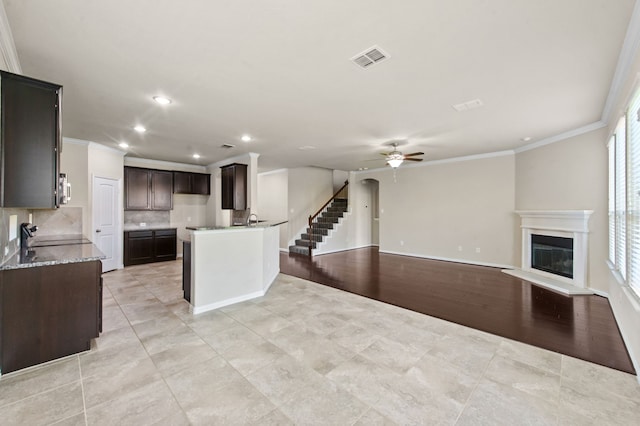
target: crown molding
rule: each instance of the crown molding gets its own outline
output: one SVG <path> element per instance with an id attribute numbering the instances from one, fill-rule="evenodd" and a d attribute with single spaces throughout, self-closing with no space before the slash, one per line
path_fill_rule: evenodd
<path id="1" fill-rule="evenodd" d="M 607 123 L 601 120 L 585 126 L 572 130 L 547 138 L 541 140 L 530 144 L 519 147 L 515 149 L 515 153 L 519 153 L 538 148 L 547 145 L 551 144 L 577 136 L 596 130 L 600 129 L 607 126 Z"/>
<path id="2" fill-rule="evenodd" d="M 0 51 L 5 61 L 8 71 L 18 74 L 22 74 L 22 71 L 11 30 L 4 6 L 3 2 L 0 0 Z"/>
<path id="3" fill-rule="evenodd" d="M 503 150 L 494 152 L 464 156 L 438 160 L 434 160 L 411 164 L 407 164 L 401 165 L 398 169 L 416 168 L 425 167 L 444 164 L 478 160 L 507 156 L 511 156 L 515 155 L 515 150 Z M 393 171 L 393 169 L 385 166 L 386 167 L 364 170 L 353 171 L 350 173 L 359 174 L 364 174 L 372 172 L 389 171 Z"/>
<path id="4" fill-rule="evenodd" d="M 124 166 L 136 166 L 141 164 L 144 165 L 152 166 L 152 168 L 165 169 L 169 170 L 180 169 L 187 170 L 195 172 L 206 173 L 206 166 L 183 163 L 149 159 L 143 158 L 126 156 L 124 160 Z"/>
<path id="5" fill-rule="evenodd" d="M 279 168 L 281 169 L 276 169 L 264 172 L 260 172 L 256 175 L 260 176 L 264 176 L 279 173 L 288 172 L 289 169 L 285 168 Z"/>
<path id="6" fill-rule="evenodd" d="M 607 98 L 604 106 L 601 118 L 601 122 L 608 124 L 611 118 L 613 107 L 622 94 L 622 91 L 632 69 L 634 61 L 640 45 L 640 2 L 636 1 L 627 29 L 614 74 Z"/>
<path id="7" fill-rule="evenodd" d="M 212 168 L 221 167 L 233 163 L 237 161 L 249 161 L 253 158 L 257 159 L 260 154 L 251 152 L 239 155 L 222 160 L 212 163 L 211 163 L 206 166 Z"/>
<path id="8" fill-rule="evenodd" d="M 100 143 L 93 142 L 89 142 L 89 148 L 101 150 L 109 152 L 113 154 L 116 154 L 124 157 L 126 154 L 126 152 L 100 144 Z"/>

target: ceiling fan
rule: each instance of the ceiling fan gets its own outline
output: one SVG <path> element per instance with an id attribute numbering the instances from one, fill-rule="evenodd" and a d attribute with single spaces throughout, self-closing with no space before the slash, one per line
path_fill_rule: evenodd
<path id="1" fill-rule="evenodd" d="M 408 154 L 404 154 L 397 150 L 398 142 L 394 142 L 389 145 L 393 146 L 393 151 L 386 153 L 381 153 L 381 155 L 385 156 L 385 159 L 388 165 L 395 169 L 401 165 L 405 161 L 414 161 L 419 162 L 424 160 L 421 158 L 411 158 L 413 157 L 425 154 L 422 152 L 417 152 Z"/>

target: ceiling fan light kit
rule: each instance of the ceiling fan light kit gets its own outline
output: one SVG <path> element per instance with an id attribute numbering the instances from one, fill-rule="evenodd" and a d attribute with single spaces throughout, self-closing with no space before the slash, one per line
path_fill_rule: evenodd
<path id="1" fill-rule="evenodd" d="M 404 159 L 402 155 L 403 154 L 392 154 L 387 157 L 387 164 L 393 168 L 397 168 L 398 167 L 402 164 Z"/>
<path id="2" fill-rule="evenodd" d="M 385 156 L 386 163 L 394 169 L 398 168 L 405 160 L 412 161 L 423 161 L 422 159 L 416 158 L 409 158 L 411 157 L 425 154 L 422 152 L 416 152 L 405 155 L 401 152 L 397 150 L 398 142 L 394 142 L 390 145 L 392 145 L 394 149 L 391 153 L 380 153 Z"/>

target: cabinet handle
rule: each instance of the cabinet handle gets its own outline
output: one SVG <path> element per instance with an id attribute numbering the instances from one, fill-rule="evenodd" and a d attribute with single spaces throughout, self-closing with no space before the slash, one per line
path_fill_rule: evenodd
<path id="1" fill-rule="evenodd" d="M 99 233 L 101 232 L 101 229 L 95 229 L 97 230 L 94 232 Z"/>

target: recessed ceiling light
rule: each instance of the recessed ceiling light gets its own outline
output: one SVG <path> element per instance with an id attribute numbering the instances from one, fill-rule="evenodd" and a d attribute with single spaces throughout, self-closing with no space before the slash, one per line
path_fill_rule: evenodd
<path id="1" fill-rule="evenodd" d="M 245 134 L 245 136 L 244 134 L 241 138 L 241 140 L 244 142 L 250 142 L 252 140 L 251 136 Z"/>
<path id="2" fill-rule="evenodd" d="M 134 130 L 140 133 L 142 133 L 146 132 L 147 129 L 144 126 L 140 125 L 136 125 L 134 128 Z"/>
<path id="3" fill-rule="evenodd" d="M 171 99 L 161 96 L 154 96 L 153 99 L 158 103 L 162 105 L 166 105 L 171 103 L 172 102 Z"/>
<path id="4" fill-rule="evenodd" d="M 122 142 L 118 144 L 120 145 L 119 146 L 122 148 L 128 148 L 129 146 L 126 142 Z"/>
<path id="5" fill-rule="evenodd" d="M 302 150 L 312 150 L 316 149 L 316 147 L 314 146 L 307 145 L 309 146 L 302 146 L 297 149 Z"/>
<path id="6" fill-rule="evenodd" d="M 197 154 L 193 154 L 193 158 L 198 159 L 201 157 L 200 155 L 196 153 Z"/>
<path id="7" fill-rule="evenodd" d="M 522 141 L 527 142 L 531 140 L 531 137 L 525 137 L 521 139 Z"/>

